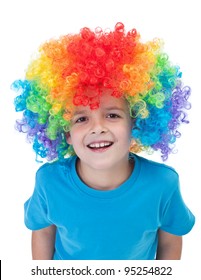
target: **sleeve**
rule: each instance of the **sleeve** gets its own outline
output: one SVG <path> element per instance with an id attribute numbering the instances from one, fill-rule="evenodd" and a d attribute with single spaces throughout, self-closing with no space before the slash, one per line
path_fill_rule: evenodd
<path id="1" fill-rule="evenodd" d="M 179 236 L 187 234 L 193 227 L 195 222 L 195 217 L 186 205 L 182 197 L 179 186 L 179 182 L 177 188 L 175 191 L 174 191 L 167 204 L 163 212 L 162 218 L 161 229 L 172 234 L 179 235 Z"/>
<path id="2" fill-rule="evenodd" d="M 49 221 L 48 216 L 48 205 L 44 190 L 39 183 L 39 181 L 37 176 L 36 174 L 36 178 L 35 187 L 32 196 L 25 202 L 24 207 L 24 221 L 27 228 L 31 230 L 37 230 L 50 226 L 52 223 Z"/>

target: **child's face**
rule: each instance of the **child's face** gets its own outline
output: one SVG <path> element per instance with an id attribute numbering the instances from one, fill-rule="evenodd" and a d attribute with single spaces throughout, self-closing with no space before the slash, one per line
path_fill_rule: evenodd
<path id="1" fill-rule="evenodd" d="M 73 146 L 75 152 L 80 159 L 82 164 L 84 164 L 93 169 L 108 169 L 123 164 L 128 160 L 128 156 L 131 138 L 132 121 L 130 117 L 128 105 L 125 99 L 113 97 L 106 92 L 101 98 L 100 106 L 97 110 L 92 110 L 87 106 L 79 106 L 76 108 L 72 118 L 71 127 L 70 131 L 67 136 L 67 142 Z"/>

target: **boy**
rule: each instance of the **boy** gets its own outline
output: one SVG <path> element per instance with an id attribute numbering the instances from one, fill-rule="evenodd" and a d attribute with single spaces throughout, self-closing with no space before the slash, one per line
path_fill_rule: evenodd
<path id="1" fill-rule="evenodd" d="M 99 27 L 93 32 L 87 28 L 81 29 L 80 34 L 64 36 L 57 40 L 52 40 L 41 46 L 39 57 L 31 63 L 27 71 L 26 80 L 17 82 L 13 85 L 22 91 L 15 101 L 17 111 L 24 111 L 23 120 L 17 123 L 19 131 L 26 131 L 28 136 L 33 142 L 33 147 L 37 154 L 53 162 L 44 164 L 37 172 L 34 192 L 25 204 L 25 225 L 32 230 L 32 251 L 33 259 L 90 259 L 94 260 L 119 259 L 180 259 L 182 248 L 182 236 L 190 231 L 194 224 L 195 218 L 184 202 L 180 192 L 178 175 L 174 169 L 166 165 L 153 162 L 135 154 L 142 150 L 161 150 L 163 160 L 167 159 L 179 134 L 177 128 L 183 122 L 187 122 L 185 110 L 191 107 L 187 101 L 190 91 L 188 87 L 181 88 L 181 74 L 177 67 L 171 65 L 166 54 L 162 54 L 159 40 L 142 44 L 139 35 L 134 29 L 125 34 L 123 23 L 117 23 L 113 32 L 104 32 Z"/>

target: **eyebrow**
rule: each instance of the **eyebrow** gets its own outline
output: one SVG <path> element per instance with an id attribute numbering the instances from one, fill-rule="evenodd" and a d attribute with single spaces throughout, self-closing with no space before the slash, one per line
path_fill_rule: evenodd
<path id="1" fill-rule="evenodd" d="M 125 110 L 122 108 L 114 106 L 110 107 L 103 108 L 105 109 L 103 110 L 109 111 L 116 110 L 124 112 Z M 83 115 L 88 113 L 88 110 L 81 110 L 79 111 L 80 110 L 76 111 L 72 114 L 74 115 L 72 116 Z"/>
<path id="2" fill-rule="evenodd" d="M 73 112 L 73 116 L 74 116 L 82 114 L 86 114 L 87 112 L 87 110 L 79 110 L 81 111 L 77 111 Z"/>
<path id="3" fill-rule="evenodd" d="M 114 107 L 110 107 L 104 108 L 108 111 L 113 110 L 117 110 L 125 112 L 124 111 L 124 109 L 123 108 L 112 106 Z"/>

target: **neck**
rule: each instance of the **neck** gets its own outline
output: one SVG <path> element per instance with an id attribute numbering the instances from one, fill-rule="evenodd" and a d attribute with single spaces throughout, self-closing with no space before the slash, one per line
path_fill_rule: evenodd
<path id="1" fill-rule="evenodd" d="M 95 189 L 100 190 L 111 190 L 117 188 L 129 178 L 133 170 L 134 165 L 133 161 L 131 161 L 127 160 L 126 164 L 119 166 L 118 165 L 111 169 L 107 170 L 100 170 L 92 169 L 87 166 L 82 164 L 80 160 L 78 160 L 77 165 L 77 171 L 79 176 L 84 183 L 88 186 Z"/>

